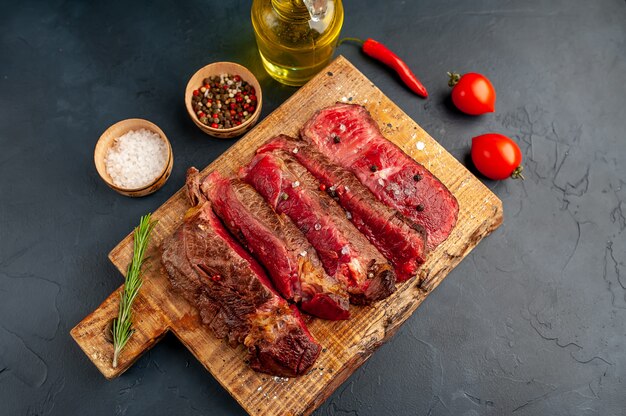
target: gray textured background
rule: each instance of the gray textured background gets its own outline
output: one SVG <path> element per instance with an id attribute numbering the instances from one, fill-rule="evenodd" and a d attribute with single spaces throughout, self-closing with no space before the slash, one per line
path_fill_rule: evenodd
<path id="1" fill-rule="evenodd" d="M 452 272 L 389 343 L 385 345 L 322 405 L 316 415 L 626 415 L 626 163 L 626 4 L 623 0 L 491 1 L 348 1 L 343 36 L 373 37 L 388 44 L 408 61 L 432 94 L 428 100 L 417 99 L 383 67 L 364 56 L 351 44 L 339 50 L 458 159 L 466 161 L 471 136 L 491 131 L 507 134 L 519 141 L 525 157 L 526 181 L 485 182 L 504 201 L 505 223 Z M 245 413 L 173 336 L 168 336 L 119 379 L 106 382 L 70 338 L 68 331 L 122 282 L 107 258 L 108 251 L 136 224 L 141 214 L 155 209 L 181 186 L 187 165 L 205 166 L 234 142 L 209 139 L 188 120 L 182 98 L 187 79 L 198 68 L 212 61 L 229 60 L 245 63 L 261 80 L 265 100 L 263 112 L 265 116 L 296 91 L 273 82 L 261 69 L 249 20 L 250 1 L 160 1 L 150 2 L 5 2 L 0 9 L 0 28 L 0 415 L 239 415 Z M 158 124 L 171 140 L 176 158 L 171 179 L 157 194 L 137 200 L 122 197 L 109 190 L 99 179 L 91 161 L 95 141 L 108 125 L 128 117 L 144 117 Z M 449 107 L 446 70 L 487 73 L 498 90 L 497 113 L 477 118 L 463 116 Z"/>

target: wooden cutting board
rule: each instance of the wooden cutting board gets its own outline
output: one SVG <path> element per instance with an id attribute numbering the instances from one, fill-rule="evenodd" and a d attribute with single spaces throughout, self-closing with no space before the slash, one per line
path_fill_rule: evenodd
<path id="1" fill-rule="evenodd" d="M 498 198 L 341 55 L 325 69 L 202 172 L 217 170 L 229 175 L 249 160 L 259 146 L 274 135 L 281 133 L 296 135 L 300 126 L 318 109 L 342 101 L 362 104 L 371 112 L 385 136 L 426 167 L 446 185 L 458 200 L 460 207 L 458 222 L 450 237 L 429 255 L 418 276 L 400 285 L 393 295 L 371 307 L 352 307 L 352 317 L 349 321 L 335 322 L 313 319 L 309 325 L 310 331 L 323 346 L 323 350 L 314 368 L 309 374 L 293 379 L 278 378 L 254 372 L 244 362 L 246 354 L 243 347 L 233 348 L 213 336 L 200 322 L 195 310 L 180 297 L 170 292 L 165 272 L 160 264 L 157 246 L 178 227 L 189 205 L 183 192 L 179 191 L 152 214 L 159 222 L 154 230 L 142 288 L 134 306 L 136 331 L 121 355 L 118 369 L 111 366 L 113 350 L 109 335 L 111 318 L 116 317 L 121 287 L 113 293 L 92 313 L 71 330 L 71 335 L 106 378 L 119 376 L 168 331 L 172 331 L 250 415 L 309 415 L 383 343 L 388 340 L 440 282 L 482 239 L 502 223 L 502 204 Z M 132 254 L 132 237 L 129 233 L 109 254 L 110 259 L 124 275 Z"/>

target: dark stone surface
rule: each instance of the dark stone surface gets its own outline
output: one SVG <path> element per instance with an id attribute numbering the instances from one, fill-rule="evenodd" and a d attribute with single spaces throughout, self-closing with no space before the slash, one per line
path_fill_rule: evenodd
<path id="1" fill-rule="evenodd" d="M 432 94 L 426 102 L 409 93 L 388 71 L 346 44 L 340 51 L 461 161 L 466 159 L 471 136 L 494 130 L 514 137 L 524 150 L 526 181 L 485 182 L 503 200 L 506 222 L 457 267 L 395 336 L 325 402 L 315 415 L 623 415 L 626 407 L 626 82 L 626 4 L 623 0 L 489 1 L 351 1 L 347 1 L 343 35 L 378 38 L 406 58 Z M 182 99 L 187 77 L 206 63 L 222 60 L 242 61 L 258 75 L 264 88 L 265 116 L 296 90 L 279 85 L 263 73 L 255 47 L 249 16 L 250 1 L 122 2 L 3 2 L 0 26 L 0 415 L 224 415 L 245 413 L 173 336 L 168 336 L 118 380 L 106 381 L 70 338 L 68 331 L 122 282 L 107 258 L 108 251 L 136 224 L 141 214 L 155 209 L 181 186 L 187 165 L 205 166 L 234 142 L 207 139 L 187 118 Z M 157 194 L 141 199 L 129 199 L 111 192 L 98 178 L 91 159 L 95 141 L 108 125 L 128 117 L 144 117 L 158 124 L 171 139 L 176 158 L 171 179 Z M 445 71 L 481 71 L 489 76 L 498 90 L 497 114 L 475 118 L 463 116 L 449 107 Z"/>

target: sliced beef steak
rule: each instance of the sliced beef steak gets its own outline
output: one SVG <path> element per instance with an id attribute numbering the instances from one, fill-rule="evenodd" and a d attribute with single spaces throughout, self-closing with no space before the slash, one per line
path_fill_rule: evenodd
<path id="1" fill-rule="evenodd" d="M 303 127 L 300 132 L 302 137 L 316 144 L 320 151 L 333 162 L 353 172 L 366 187 L 381 201 L 400 212 L 405 218 L 425 229 L 428 234 L 428 248 L 434 248 L 448 237 L 456 223 L 458 212 L 458 202 L 446 187 L 423 166 L 404 153 L 400 148 L 386 139 L 381 133 L 376 123 L 365 108 L 359 105 L 345 104 L 337 104 L 318 111 Z"/>
<path id="2" fill-rule="evenodd" d="M 395 274 L 390 264 L 346 218 L 346 213 L 328 196 L 318 189 L 319 185 L 313 176 L 289 154 L 280 150 L 268 153 L 258 154 L 242 172 L 243 179 L 252 185 L 278 213 L 283 213 L 290 217 L 307 238 L 316 251 L 327 273 L 340 279 L 346 286 L 353 303 L 363 304 L 385 298 L 395 290 Z"/>
<path id="3" fill-rule="evenodd" d="M 162 245 L 162 262 L 167 271 L 172 287 L 198 309 L 203 323 L 211 328 L 217 337 L 226 338 L 233 345 L 241 343 L 248 347 L 250 365 L 254 370 L 282 376 L 296 376 L 304 373 L 312 366 L 320 352 L 320 346 L 309 333 L 297 309 L 289 304 L 276 293 L 262 267 L 229 234 L 213 211 L 211 205 L 197 190 L 198 181 L 189 180 L 191 201 L 200 203 L 187 212 L 183 223 Z"/>
<path id="4" fill-rule="evenodd" d="M 276 288 L 285 298 L 299 303 L 302 310 L 321 318 L 334 320 L 349 319 L 349 297 L 344 287 L 337 280 L 326 273 L 315 251 L 302 233 L 288 217 L 276 213 L 252 187 L 239 179 L 229 179 L 222 176 L 217 172 L 213 172 L 202 183 L 202 191 L 210 199 L 214 210 L 226 226 L 267 270 Z"/>
<path id="5" fill-rule="evenodd" d="M 426 253 L 425 242 L 425 234 L 423 229 L 416 230 L 403 221 L 400 214 L 377 199 L 356 177 L 353 173 L 333 163 L 314 146 L 310 142 L 281 135 L 259 149 L 259 153 L 270 151 L 278 149 L 289 152 L 317 178 L 324 186 L 327 192 L 349 213 L 348 218 L 367 238 L 394 266 L 398 281 L 404 281 L 415 275 L 419 265 L 424 262 Z"/>

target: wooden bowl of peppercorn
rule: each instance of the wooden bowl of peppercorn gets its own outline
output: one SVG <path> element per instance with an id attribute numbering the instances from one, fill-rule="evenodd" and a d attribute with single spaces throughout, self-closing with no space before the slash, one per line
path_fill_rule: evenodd
<path id="1" fill-rule="evenodd" d="M 260 85 L 254 75 L 244 66 L 230 62 L 218 62 L 207 65 L 196 72 L 188 82 L 185 93 L 185 104 L 192 121 L 205 133 L 217 138 L 228 139 L 239 136 L 251 129 L 258 120 L 261 112 L 262 102 L 262 93 Z"/>

